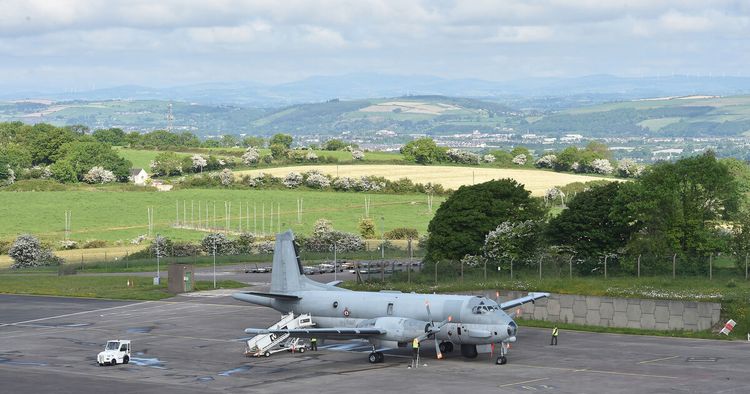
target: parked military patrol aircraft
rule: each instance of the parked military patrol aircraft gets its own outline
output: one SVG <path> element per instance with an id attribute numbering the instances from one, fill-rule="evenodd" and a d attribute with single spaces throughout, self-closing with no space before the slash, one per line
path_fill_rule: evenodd
<path id="1" fill-rule="evenodd" d="M 244 330 L 249 334 L 289 334 L 294 337 L 341 339 L 367 339 L 374 347 L 367 360 L 372 363 L 383 362 L 384 356 L 377 348 L 405 347 L 415 338 L 419 340 L 434 339 L 437 357 L 442 358 L 442 354 L 453 351 L 453 344 L 460 345 L 461 354 L 467 358 L 477 358 L 478 346 L 489 351 L 490 347 L 499 344 L 499 356 L 495 363 L 505 365 L 507 352 L 510 343 L 515 342 L 518 326 L 513 320 L 514 313 L 509 315 L 504 311 L 550 295 L 546 293 L 531 293 L 524 297 L 499 304 L 485 297 L 473 296 L 405 293 L 389 291 L 373 292 L 352 291 L 336 287 L 341 281 L 325 284 L 313 281 L 304 276 L 302 266 L 292 232 L 288 231 L 277 235 L 274 254 L 271 286 L 269 293 L 253 292 L 243 292 L 232 295 L 235 299 L 272 308 L 283 313 L 310 313 L 317 328 L 271 330 L 251 328 Z"/>

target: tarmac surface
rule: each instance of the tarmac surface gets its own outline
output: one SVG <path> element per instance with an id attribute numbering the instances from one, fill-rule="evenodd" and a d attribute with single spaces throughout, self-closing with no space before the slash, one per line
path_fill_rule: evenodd
<path id="1" fill-rule="evenodd" d="M 329 341 L 320 345 L 320 351 L 293 354 L 282 352 L 267 358 L 247 358 L 243 355 L 246 327 L 266 327 L 276 322 L 281 315 L 273 310 L 236 301 L 227 290 L 179 296 L 165 301 L 130 302 L 52 297 L 0 295 L 0 393 L 91 393 L 213 393 L 308 393 L 401 392 L 418 393 L 471 392 L 620 393 L 746 393 L 750 391 L 750 343 L 561 331 L 558 346 L 550 346 L 548 330 L 521 327 L 507 365 L 494 365 L 494 357 L 484 353 L 474 360 L 463 359 L 457 350 L 438 361 L 429 341 L 422 342 L 422 366 L 409 370 L 410 355 L 408 349 L 388 350 L 383 364 L 369 364 L 366 359 L 370 347 L 359 341 Z M 130 364 L 99 368 L 94 358 L 108 339 L 131 339 L 133 352 Z"/>

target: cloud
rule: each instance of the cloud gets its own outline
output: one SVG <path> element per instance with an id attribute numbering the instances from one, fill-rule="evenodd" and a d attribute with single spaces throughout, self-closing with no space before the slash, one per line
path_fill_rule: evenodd
<path id="1" fill-rule="evenodd" d="M 48 75 L 58 74 L 63 84 L 74 71 L 65 65 L 75 64 L 81 75 L 116 85 L 120 74 L 133 78 L 142 75 L 144 85 L 167 80 L 188 83 L 236 75 L 241 69 L 256 79 L 292 79 L 310 75 L 368 71 L 495 79 L 541 75 L 581 75 L 590 73 L 669 72 L 696 72 L 701 70 L 732 73 L 740 69 L 750 50 L 746 37 L 750 36 L 750 3 L 730 0 L 640 0 L 618 1 L 582 0 L 471 0 L 321 0 L 317 1 L 169 0 L 0 0 L 0 56 L 11 60 L 0 66 L 0 85 L 23 73 L 16 70 L 32 69 Z M 189 64 L 192 70 L 176 73 L 173 65 Z M 712 60 L 718 58 L 727 59 L 719 64 Z M 497 63 L 500 58 L 513 61 Z"/>

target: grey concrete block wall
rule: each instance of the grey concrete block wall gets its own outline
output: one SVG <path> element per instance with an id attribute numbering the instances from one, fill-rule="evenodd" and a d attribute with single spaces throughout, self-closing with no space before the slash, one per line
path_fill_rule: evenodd
<path id="1" fill-rule="evenodd" d="M 648 329 L 669 330 L 681 329 L 693 331 L 710 329 L 720 321 L 721 303 L 625 298 L 556 294 L 552 294 L 549 298 L 539 300 L 534 303 L 528 303 L 521 307 L 520 318 L 610 327 L 624 327 Z M 512 291 L 500 291 L 499 302 L 524 296 L 528 292 Z M 481 292 L 481 294 L 494 299 L 496 292 Z"/>

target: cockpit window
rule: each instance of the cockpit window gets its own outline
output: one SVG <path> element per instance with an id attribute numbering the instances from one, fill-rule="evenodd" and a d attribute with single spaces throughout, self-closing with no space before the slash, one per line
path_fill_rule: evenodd
<path id="1" fill-rule="evenodd" d="M 495 310 L 500 310 L 499 306 L 495 305 L 480 305 L 473 308 L 472 307 L 472 312 L 475 314 L 482 314 L 491 312 Z"/>

